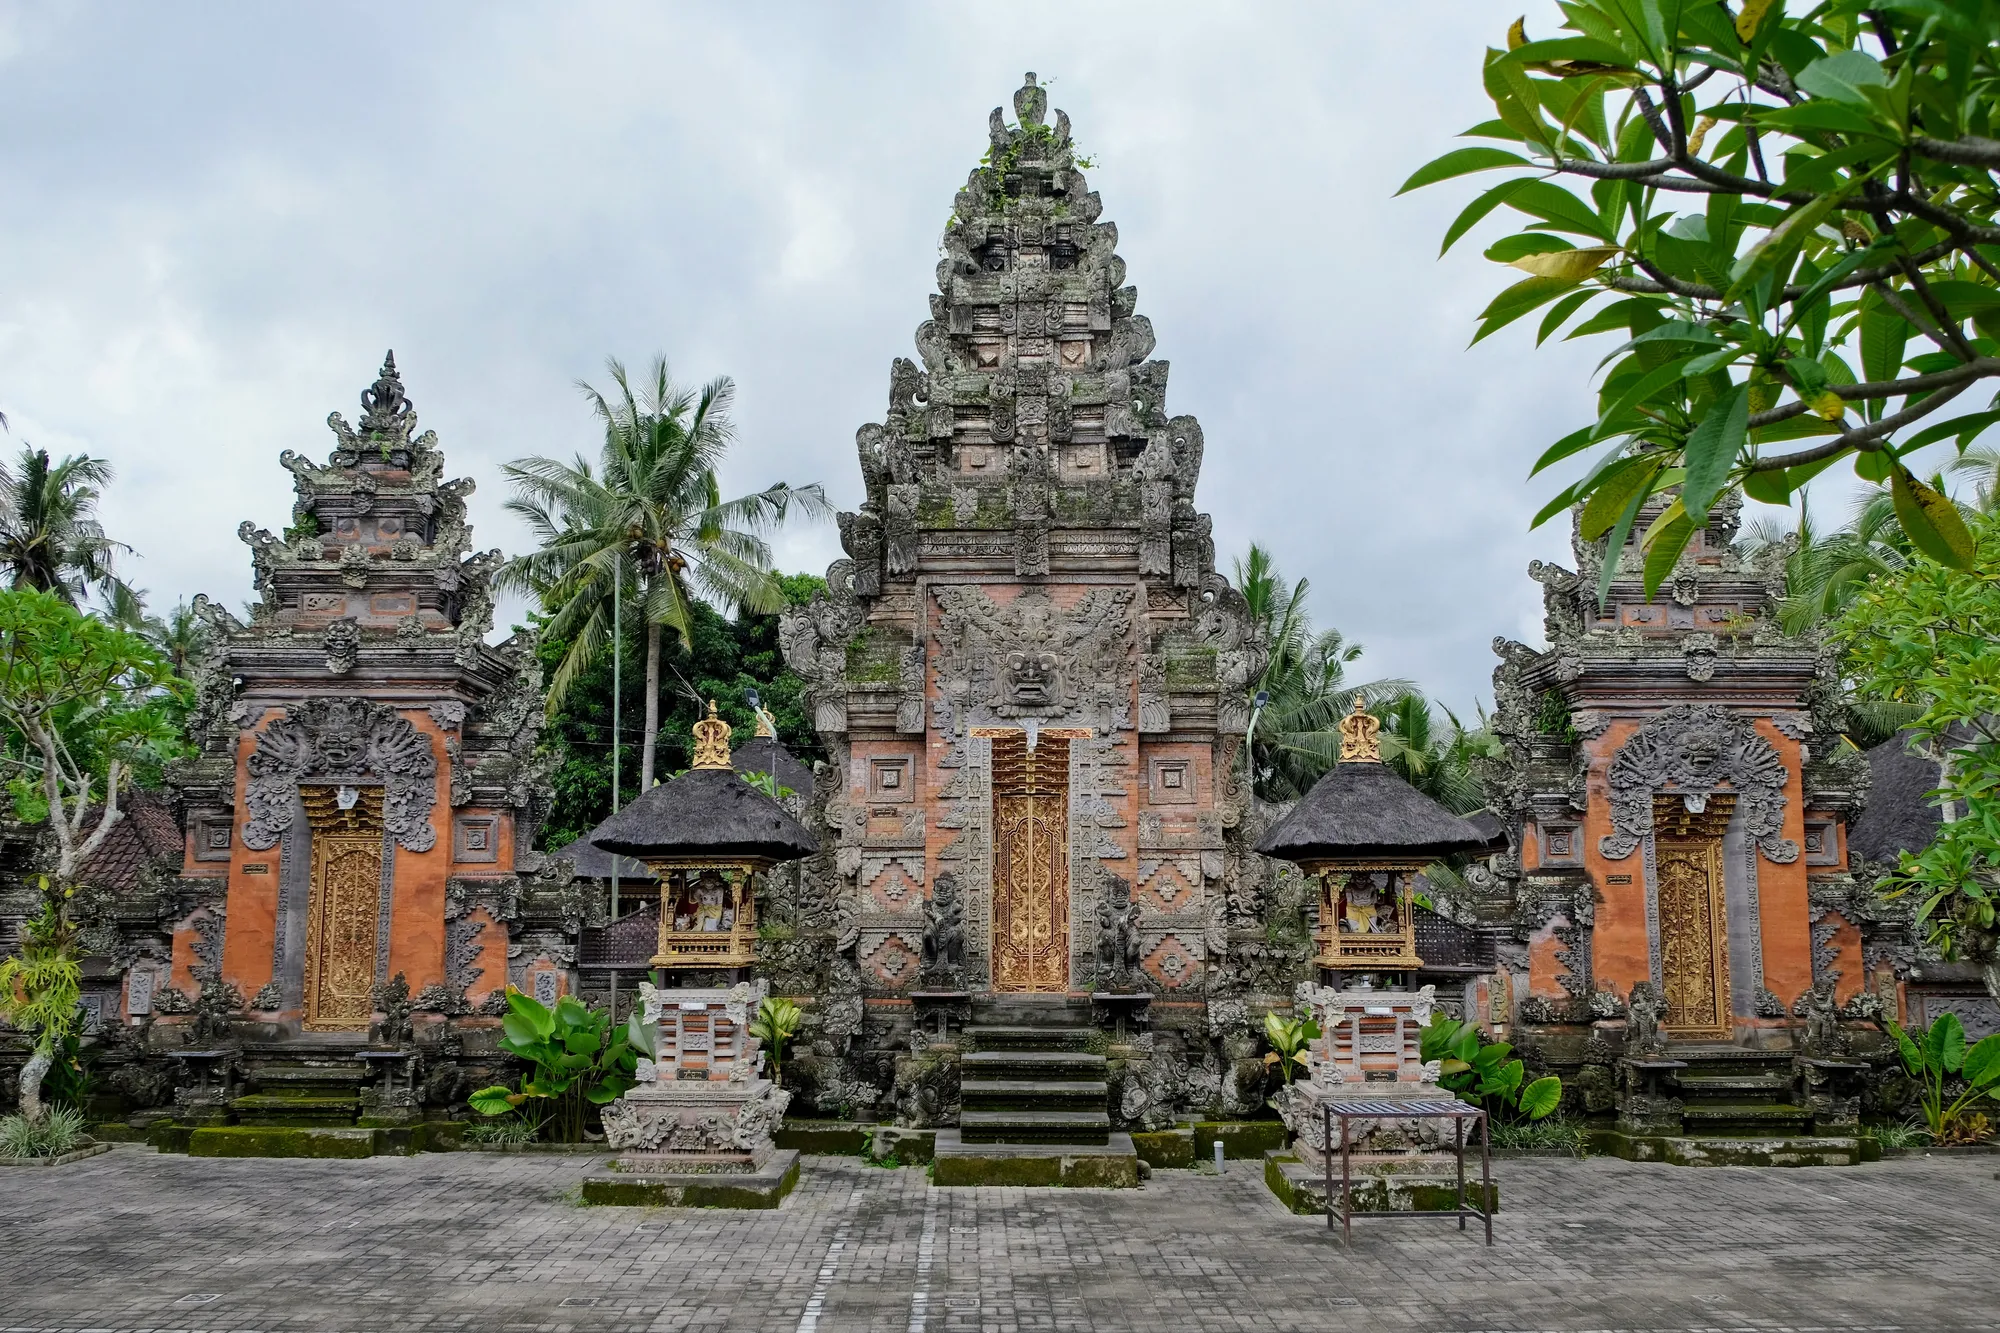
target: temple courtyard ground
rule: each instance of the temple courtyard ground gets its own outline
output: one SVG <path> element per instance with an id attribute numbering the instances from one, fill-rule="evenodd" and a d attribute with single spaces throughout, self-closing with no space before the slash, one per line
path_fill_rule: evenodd
<path id="1" fill-rule="evenodd" d="M 1604 1160 L 1499 1162 L 1504 1201 L 1492 1250 L 1448 1222 L 1358 1224 L 1351 1255 L 1315 1220 L 1286 1214 L 1265 1190 L 1257 1164 L 1233 1161 L 1224 1176 L 1164 1171 L 1138 1192 L 928 1188 L 922 1169 L 879 1169 L 848 1159 L 808 1158 L 801 1186 L 781 1210 L 766 1213 L 595 1208 L 576 1204 L 577 1182 L 597 1158 L 463 1154 L 342 1162 L 190 1159 L 123 1147 L 81 1164 L 0 1172 L 0 1328 L 19 1330 L 761 1330 L 1025 1333 L 1097 1330 L 1947 1330 L 2000 1328 L 1993 1276 L 2000 1268 L 2000 1156 L 1901 1159 L 1850 1169 L 1687 1169 Z"/>

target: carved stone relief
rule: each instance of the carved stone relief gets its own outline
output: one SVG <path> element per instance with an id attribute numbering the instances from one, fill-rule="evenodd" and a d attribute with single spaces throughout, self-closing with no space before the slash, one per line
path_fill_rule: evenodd
<path id="1" fill-rule="evenodd" d="M 393 710 L 362 699 L 320 697 L 303 701 L 267 726 L 247 764 L 245 847 L 261 851 L 274 846 L 293 819 L 298 783 L 307 777 L 329 783 L 350 782 L 384 786 L 384 826 L 397 843 L 413 852 L 429 851 L 437 839 L 430 820 L 435 798 L 437 760 L 427 736 Z"/>

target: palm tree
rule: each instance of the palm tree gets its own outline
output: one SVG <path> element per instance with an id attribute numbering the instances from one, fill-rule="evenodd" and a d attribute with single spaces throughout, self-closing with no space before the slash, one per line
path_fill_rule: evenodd
<path id="1" fill-rule="evenodd" d="M 2000 513 L 2000 451 L 1990 446 L 1980 446 L 1968 449 L 1946 467 L 1948 473 L 1972 477 L 1975 485 L 1974 498 L 1969 506 L 1982 514 Z"/>
<path id="2" fill-rule="evenodd" d="M 1467 728 L 1450 709 L 1437 706 L 1444 713 L 1444 725 L 1437 724 L 1433 703 L 1414 691 L 1400 695 L 1374 711 L 1383 724 L 1380 734 L 1383 762 L 1420 791 L 1454 813 L 1467 814 L 1485 807 L 1487 798 L 1474 773 L 1473 760 L 1500 755 L 1502 748 L 1482 713 L 1477 727 Z"/>
<path id="3" fill-rule="evenodd" d="M 113 473 L 108 461 L 75 454 L 53 464 L 46 450 L 25 446 L 13 467 L 0 462 L 0 567 L 14 589 L 30 588 L 50 592 L 75 605 L 93 588 L 112 599 L 123 586 L 113 572 L 114 555 L 131 549 L 109 538 L 95 516 L 97 504 Z"/>
<path id="4" fill-rule="evenodd" d="M 691 600 L 697 592 L 738 612 L 775 612 L 785 604 L 762 532 L 781 524 L 795 507 L 812 518 L 832 510 L 818 484 L 796 487 L 780 483 L 738 499 L 722 500 L 716 471 L 735 433 L 729 417 L 735 386 L 721 376 L 695 390 L 674 383 L 664 358 L 655 358 L 637 392 L 617 359 L 607 362 L 617 392 L 610 397 L 578 381 L 605 431 L 597 467 L 580 456 L 568 463 L 540 456 L 522 459 L 502 469 L 516 491 L 505 507 L 528 522 L 539 548 L 502 566 L 501 584 L 537 595 L 551 616 L 545 632 L 570 646 L 549 681 L 548 706 L 551 713 L 618 628 L 612 624 L 616 588 L 623 588 L 646 631 L 645 704 L 640 790 L 653 785 L 664 629 L 672 628 L 685 651 L 692 634 Z"/>
<path id="5" fill-rule="evenodd" d="M 1348 643 L 1337 629 L 1314 630 L 1306 605 L 1309 582 L 1303 578 L 1288 586 L 1267 549 L 1253 543 L 1245 556 L 1235 561 L 1236 580 L 1269 654 L 1264 671 L 1249 687 L 1253 702 L 1249 758 L 1258 794 L 1268 800 L 1291 800 L 1303 796 L 1337 759 L 1340 721 L 1357 695 L 1371 702 L 1394 697 L 1410 689 L 1406 681 L 1384 680 L 1349 686 L 1345 669 L 1362 655 L 1362 645 Z"/>

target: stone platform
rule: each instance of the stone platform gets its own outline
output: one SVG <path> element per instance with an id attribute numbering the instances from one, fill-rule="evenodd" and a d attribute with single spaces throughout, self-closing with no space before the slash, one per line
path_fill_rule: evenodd
<path id="1" fill-rule="evenodd" d="M 627 1206 L 776 1209 L 799 1182 L 799 1152 L 781 1148 L 770 1153 L 761 1166 L 748 1170 L 682 1171 L 621 1169 L 614 1161 L 592 1171 L 581 1181 L 581 1198 L 587 1204 Z"/>
<path id="2" fill-rule="evenodd" d="M 1423 1171 L 1362 1174 L 1363 1162 L 1356 1160 L 1350 1187 L 1351 1208 L 1354 1213 L 1381 1212 L 1454 1212 L 1458 1206 L 1458 1189 L 1454 1166 L 1447 1166 L 1441 1175 L 1429 1161 Z M 1318 1216 L 1327 1213 L 1329 1200 L 1323 1168 L 1311 1166 L 1290 1152 L 1275 1150 L 1265 1153 L 1265 1180 L 1268 1188 L 1288 1210 L 1297 1214 Z M 1469 1157 L 1467 1164 L 1466 1206 L 1477 1208 L 1480 1190 L 1478 1159 Z M 1499 1186 L 1496 1180 L 1491 1189 L 1487 1210 L 1499 1212 Z M 1340 1174 L 1336 1163 L 1333 1188 L 1339 1189 Z"/>
<path id="3" fill-rule="evenodd" d="M 1112 1132 L 1105 1143 L 1093 1144 L 965 1142 L 957 1129 L 940 1129 L 936 1135 L 932 1183 L 940 1187 L 979 1186 L 1058 1186 L 1112 1188 L 1136 1188 L 1138 1184 L 1138 1157 L 1130 1134 Z"/>
<path id="4" fill-rule="evenodd" d="M 1858 1136 L 1827 1136 L 1651 1135 L 1614 1129 L 1595 1129 L 1587 1134 L 1588 1152 L 1635 1162 L 1659 1162 L 1682 1166 L 1747 1166 L 1774 1167 L 1853 1166 L 1865 1160 L 1863 1139 Z"/>

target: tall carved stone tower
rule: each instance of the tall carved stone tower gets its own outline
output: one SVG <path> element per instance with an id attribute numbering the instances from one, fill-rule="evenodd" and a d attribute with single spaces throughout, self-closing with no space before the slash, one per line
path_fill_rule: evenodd
<path id="1" fill-rule="evenodd" d="M 378 988 L 401 975 L 420 1010 L 462 1014 L 498 993 L 510 978 L 525 988 L 560 989 L 572 962 L 559 916 L 540 931 L 521 903 L 532 838 L 546 799 L 532 751 L 542 723 L 537 671 L 530 641 L 488 646 L 497 551 L 469 555 L 468 480 L 444 481 L 435 433 L 414 434 L 416 418 L 391 356 L 366 392 L 358 428 L 331 414 L 336 446 L 326 467 L 286 450 L 280 460 L 297 479 L 292 525 L 280 539 L 246 521 L 238 533 L 253 551 L 257 600 L 249 626 L 204 597 L 195 606 L 211 632 L 191 731 L 199 753 L 171 775 L 185 808 L 188 842 L 170 976 L 159 979 L 178 994 L 235 989 L 266 1036 L 369 1032 Z"/>
<path id="2" fill-rule="evenodd" d="M 818 727 L 836 763 L 816 800 L 832 850 L 806 866 L 806 883 L 845 925 L 846 971 L 884 1022 L 907 1012 L 910 993 L 961 990 L 977 995 L 1073 995 L 1127 987 L 1199 1009 L 1226 951 L 1227 893 L 1246 855 L 1240 829 L 1247 801 L 1233 768 L 1248 716 L 1244 688 L 1261 661 L 1241 596 L 1215 571 L 1209 519 L 1194 508 L 1204 440 L 1197 421 L 1167 411 L 1167 362 L 1148 359 L 1155 340 L 1115 250 L 1117 234 L 1074 162 L 1069 122 L 1030 77 L 1014 98 L 1017 124 L 992 111 L 989 154 L 956 197 L 928 319 L 915 333 L 922 364 L 893 362 L 887 416 L 856 435 L 867 499 L 839 521 L 847 557 L 828 569 L 829 593 L 788 616 L 782 631 L 787 661 L 809 681 Z"/>

